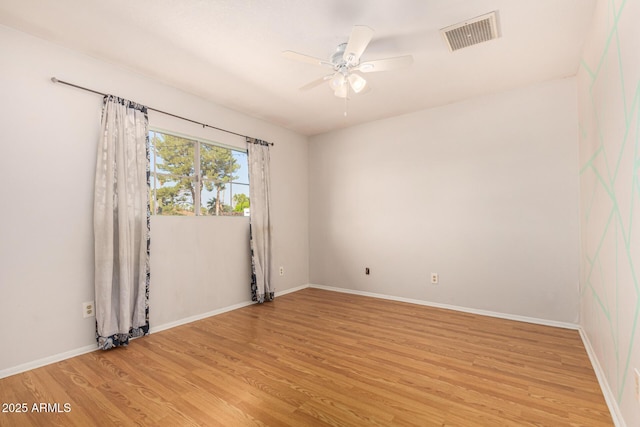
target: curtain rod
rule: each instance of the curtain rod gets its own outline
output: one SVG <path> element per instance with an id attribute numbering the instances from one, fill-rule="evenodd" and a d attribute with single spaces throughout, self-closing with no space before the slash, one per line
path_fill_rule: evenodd
<path id="1" fill-rule="evenodd" d="M 147 109 L 166 115 L 186 121 L 196 124 L 200 125 L 204 128 L 206 127 L 214 129 L 231 134 L 246 138 L 250 138 L 250 137 L 231 131 L 227 130 L 200 122 L 157 109 L 151 107 L 147 107 Z M 107 94 L 91 89 L 84 87 L 71 83 L 57 79 L 56 77 L 52 77 L 51 80 L 54 83 L 59 83 L 86 91 L 103 96 L 107 96 Z M 267 142 L 267 144 L 272 146 L 275 144 Z"/>

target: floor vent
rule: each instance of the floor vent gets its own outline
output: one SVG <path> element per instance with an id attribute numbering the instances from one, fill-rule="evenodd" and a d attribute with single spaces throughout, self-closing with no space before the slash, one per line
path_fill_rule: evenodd
<path id="1" fill-rule="evenodd" d="M 499 33 L 497 23 L 497 12 L 496 11 L 447 27 L 440 30 L 441 33 L 447 45 L 451 52 L 477 44 L 494 39 L 499 37 Z"/>

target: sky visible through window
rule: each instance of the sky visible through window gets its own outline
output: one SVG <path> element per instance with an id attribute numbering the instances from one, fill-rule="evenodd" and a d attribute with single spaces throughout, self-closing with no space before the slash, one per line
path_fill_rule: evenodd
<path id="1" fill-rule="evenodd" d="M 237 216 L 245 215 L 249 207 L 249 183 L 247 153 L 243 151 L 158 131 L 149 131 L 151 186 L 150 198 L 152 213 L 160 215 L 197 215 L 201 216 L 212 215 Z M 193 206 L 200 206 L 197 210 Z"/>

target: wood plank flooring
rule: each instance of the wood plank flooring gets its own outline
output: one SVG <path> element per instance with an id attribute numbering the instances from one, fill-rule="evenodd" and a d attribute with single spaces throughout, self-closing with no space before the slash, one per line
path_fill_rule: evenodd
<path id="1" fill-rule="evenodd" d="M 27 403 L 28 413 L 0 413 L 0 426 L 99 426 L 104 425 L 213 426 L 609 426 L 613 424 L 590 362 L 577 331 L 548 327 L 316 289 L 307 289 L 277 298 L 273 303 L 254 305 L 135 340 L 128 348 L 91 353 L 0 380 L 0 403 Z M 33 412 L 33 404 L 48 403 L 54 412 Z"/>

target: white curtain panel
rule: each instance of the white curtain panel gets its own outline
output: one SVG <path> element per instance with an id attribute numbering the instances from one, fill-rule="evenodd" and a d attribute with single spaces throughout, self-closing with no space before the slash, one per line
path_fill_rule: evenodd
<path id="1" fill-rule="evenodd" d="M 272 226 L 270 216 L 270 162 L 269 143 L 252 138 L 247 138 L 250 185 L 250 231 L 252 263 L 252 300 L 262 303 L 274 299 L 274 290 L 271 284 L 271 231 Z"/>
<path id="2" fill-rule="evenodd" d="M 97 156 L 94 208 L 95 266 L 95 294 L 98 347 L 104 349 L 127 345 L 130 338 L 148 334 L 148 302 L 149 258 L 148 249 L 149 227 L 148 190 L 148 122 L 146 107 L 107 94 L 104 101 L 101 132 Z"/>

